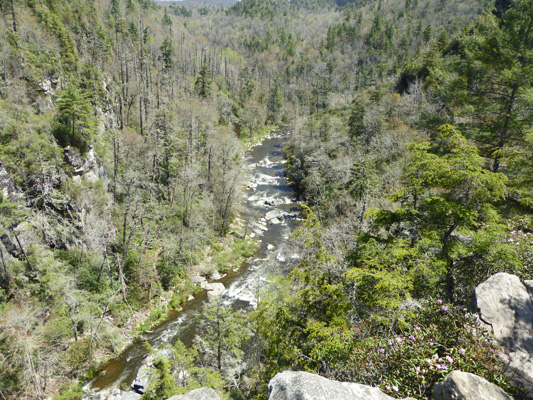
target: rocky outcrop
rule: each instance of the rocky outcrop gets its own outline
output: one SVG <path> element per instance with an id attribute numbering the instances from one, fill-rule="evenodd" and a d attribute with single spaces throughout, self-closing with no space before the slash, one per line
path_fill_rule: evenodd
<path id="1" fill-rule="evenodd" d="M 528 397 L 533 399 L 533 303 L 530 291 L 516 276 L 504 273 L 498 273 L 488 279 L 477 287 L 475 292 L 476 298 L 476 303 L 481 321 L 492 331 L 495 339 L 505 349 L 502 357 L 515 373 L 511 375 L 513 383 L 524 386 L 529 393 Z"/>
<path id="2" fill-rule="evenodd" d="M 82 158 L 80 154 L 76 150 L 69 146 L 64 149 L 65 162 L 73 167 L 75 175 L 74 180 L 79 180 L 82 175 L 85 179 L 91 182 L 95 182 L 103 178 L 105 184 L 107 185 L 107 176 L 104 168 L 98 164 L 94 150 L 92 146 L 87 153 L 86 158 Z"/>
<path id="3" fill-rule="evenodd" d="M 277 374 L 268 384 L 269 400 L 392 400 L 393 398 L 383 393 L 377 388 L 355 383 L 349 383 L 333 381 L 317 375 L 305 372 L 285 371 Z"/>
<path id="4" fill-rule="evenodd" d="M 192 391 L 182 395 L 177 395 L 170 398 L 167 400 L 220 400 L 220 398 L 216 392 L 212 389 L 203 387 Z"/>
<path id="5" fill-rule="evenodd" d="M 502 389 L 481 377 L 470 373 L 459 371 L 452 371 L 447 375 L 445 379 L 435 385 L 433 391 L 434 396 L 436 400 L 512 400 L 512 397 L 508 396 Z"/>
<path id="6" fill-rule="evenodd" d="M 5 198 L 9 198 L 16 193 L 16 189 L 14 185 L 13 181 L 9 175 L 9 174 L 2 164 L 1 160 L 0 163 L 0 192 L 3 196 Z"/>
<path id="7" fill-rule="evenodd" d="M 52 78 L 48 79 L 44 79 L 38 83 L 42 94 L 44 94 L 44 98 L 41 104 L 46 109 L 53 108 L 54 106 L 53 96 L 57 93 L 57 90 L 61 88 L 63 80 L 60 78 Z"/>

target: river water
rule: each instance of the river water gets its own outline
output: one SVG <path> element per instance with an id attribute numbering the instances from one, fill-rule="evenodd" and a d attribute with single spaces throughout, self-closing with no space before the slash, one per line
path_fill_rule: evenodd
<path id="1" fill-rule="evenodd" d="M 222 296 L 223 302 L 234 307 L 255 307 L 260 290 L 264 289 L 269 276 L 285 272 L 298 257 L 289 239 L 289 234 L 296 226 L 300 210 L 296 203 L 296 194 L 293 188 L 289 185 L 284 173 L 286 160 L 283 148 L 289 134 L 287 130 L 273 131 L 271 136 L 246 153 L 245 165 L 250 180 L 244 194 L 243 203 L 242 218 L 239 222 L 245 225 L 249 236 L 260 240 L 261 245 L 254 258 L 245 264 L 237 271 L 231 272 L 218 281 L 224 284 L 226 289 Z M 200 311 L 208 296 L 205 291 L 201 291 L 191 300 L 184 304 L 181 310 L 172 312 L 166 320 L 138 338 L 117 357 L 107 362 L 99 371 L 96 377 L 84 387 L 85 399 L 127 400 L 135 399 L 141 396 L 132 391 L 135 385 L 143 385 L 143 373 L 149 364 L 150 354 L 142 342 L 148 342 L 152 348 L 157 349 L 168 343 L 173 344 L 179 339 L 187 345 L 191 343 L 196 334 L 196 325 Z"/>

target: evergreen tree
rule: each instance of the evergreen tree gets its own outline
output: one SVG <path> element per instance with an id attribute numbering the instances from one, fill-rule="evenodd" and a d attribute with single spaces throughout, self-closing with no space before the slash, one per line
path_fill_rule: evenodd
<path id="1" fill-rule="evenodd" d="M 491 13 L 477 20 L 472 29 L 458 41 L 461 47 L 460 55 L 452 67 L 452 71 L 441 68 L 434 68 L 432 77 L 439 84 L 435 87 L 443 93 L 446 99 L 457 106 L 457 113 L 461 120 L 460 125 L 466 133 L 478 143 L 483 155 L 492 158 L 492 171 L 499 172 L 504 148 L 518 144 L 533 121 L 531 101 L 533 82 L 533 33 L 531 27 L 533 23 L 533 0 L 516 0 L 500 19 Z"/>
<path id="2" fill-rule="evenodd" d="M 174 66 L 174 51 L 171 40 L 167 37 L 166 37 L 160 47 L 160 53 L 161 51 L 160 59 L 162 60 L 164 67 L 164 69 L 168 71 L 169 70 Z"/>
<path id="3" fill-rule="evenodd" d="M 270 95 L 267 106 L 268 112 L 268 116 L 269 120 L 274 121 L 278 121 L 280 116 L 279 114 L 283 106 L 283 95 L 281 90 L 277 82 L 271 89 Z"/>
<path id="4" fill-rule="evenodd" d="M 230 307 L 223 304 L 221 299 L 218 298 L 211 301 L 202 308 L 202 319 L 200 322 L 200 329 L 201 335 L 197 338 L 201 345 L 206 346 L 203 356 L 209 364 L 222 371 L 226 360 L 233 357 L 238 358 L 242 355 L 243 347 L 245 342 L 249 336 L 249 332 L 245 324 L 245 317 L 243 312 L 235 310 Z"/>
<path id="5" fill-rule="evenodd" d="M 198 96 L 205 98 L 209 97 L 211 81 L 210 73 L 206 64 L 203 64 L 199 72 L 195 82 L 195 86 Z"/>
<path id="6" fill-rule="evenodd" d="M 89 133 L 93 125 L 93 118 L 91 114 L 91 106 L 88 93 L 83 91 L 72 84 L 68 84 L 65 88 L 57 94 L 57 101 L 56 101 L 59 119 L 60 123 L 67 127 L 69 133 L 66 142 L 75 146 L 83 149 L 87 141 Z"/>
<path id="7" fill-rule="evenodd" d="M 488 171 L 483 167 L 484 162 L 476 147 L 467 144 L 466 140 L 456 128 L 450 125 L 442 125 L 431 142 L 424 142 L 412 146 L 412 160 L 405 174 L 405 184 L 390 197 L 400 205 L 394 211 L 379 209 L 368 212 L 374 221 L 374 233 L 362 236 L 359 241 L 367 244 L 359 248 L 354 254 L 353 259 L 356 267 L 348 274 L 360 284 L 364 280 L 368 289 L 367 298 L 375 298 L 374 292 L 379 289 L 367 282 L 377 282 L 382 279 L 399 280 L 401 275 L 404 283 L 387 290 L 398 293 L 409 293 L 414 282 L 405 274 L 396 275 L 404 268 L 397 262 L 376 261 L 380 240 L 378 230 L 386 226 L 388 233 L 386 240 L 399 244 L 398 248 L 389 254 L 396 256 L 403 254 L 412 259 L 417 253 L 412 251 L 420 242 L 426 249 L 432 247 L 438 250 L 441 271 L 432 271 L 438 274 L 445 270 L 448 280 L 448 293 L 452 301 L 454 292 L 453 279 L 454 259 L 464 244 L 459 236 L 453 234 L 459 231 L 463 234 L 475 233 L 484 223 L 493 222 L 498 218 L 493 203 L 503 199 L 506 192 L 506 178 L 503 174 Z M 406 270 L 418 271 L 411 267 Z"/>

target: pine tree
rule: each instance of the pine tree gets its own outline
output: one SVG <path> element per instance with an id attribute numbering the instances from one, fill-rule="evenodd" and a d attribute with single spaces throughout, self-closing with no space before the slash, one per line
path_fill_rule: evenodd
<path id="1" fill-rule="evenodd" d="M 67 127 L 70 135 L 67 140 L 68 143 L 81 147 L 86 140 L 89 132 L 93 125 L 93 119 L 91 113 L 91 106 L 88 93 L 85 92 L 69 83 L 63 90 L 58 93 L 56 103 L 59 116 L 59 121 Z"/>
<path id="2" fill-rule="evenodd" d="M 208 69 L 207 64 L 203 64 L 200 70 L 196 79 L 195 86 L 198 96 L 205 98 L 209 97 L 210 88 L 211 82 L 211 77 Z"/>
<path id="3" fill-rule="evenodd" d="M 533 33 L 531 27 L 533 23 L 533 0 L 516 0 L 501 19 L 492 14 L 487 14 L 477 21 L 469 32 L 459 39 L 460 53 L 451 69 L 437 68 L 433 70 L 432 78 L 437 82 L 436 89 L 440 91 L 449 102 L 455 105 L 460 127 L 478 144 L 483 155 L 492 159 L 492 171 L 497 172 L 500 168 L 504 149 L 519 143 L 533 122 L 531 103 L 533 80 Z"/>

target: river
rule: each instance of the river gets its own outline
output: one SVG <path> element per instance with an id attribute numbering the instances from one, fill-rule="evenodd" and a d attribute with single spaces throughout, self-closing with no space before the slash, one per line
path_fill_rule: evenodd
<path id="1" fill-rule="evenodd" d="M 239 270 L 228 274 L 218 281 L 224 284 L 226 289 L 222 295 L 223 302 L 234 307 L 255 307 L 259 292 L 264 289 L 269 276 L 282 273 L 290 268 L 290 264 L 299 257 L 290 244 L 289 235 L 295 228 L 301 208 L 296 203 L 296 194 L 285 177 L 285 159 L 284 148 L 289 132 L 285 129 L 279 131 L 274 131 L 272 135 L 246 153 L 245 165 L 250 180 L 244 194 L 244 204 L 241 223 L 245 224 L 249 236 L 260 240 L 261 245 L 253 259 L 243 265 Z M 117 357 L 107 362 L 98 372 L 97 376 L 84 387 L 85 399 L 127 400 L 139 398 L 139 394 L 132 392 L 134 385 L 138 388 L 144 384 L 143 373 L 149 363 L 149 353 L 143 343 L 148 342 L 152 348 L 156 349 L 167 343 L 174 343 L 179 339 L 187 345 L 191 343 L 196 334 L 197 317 L 208 296 L 205 291 L 201 291 L 191 300 L 185 303 L 179 311 L 172 312 L 166 320 L 135 340 Z"/>

